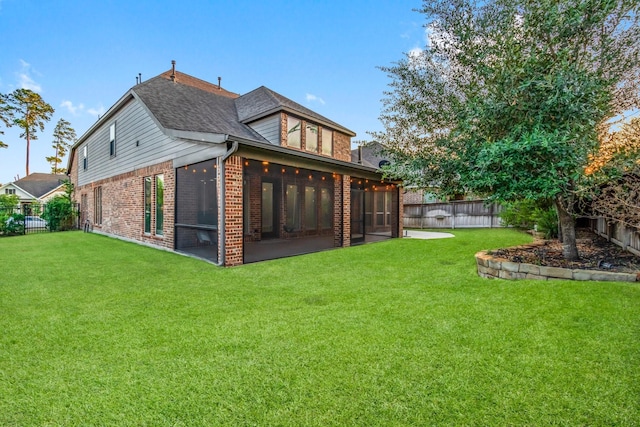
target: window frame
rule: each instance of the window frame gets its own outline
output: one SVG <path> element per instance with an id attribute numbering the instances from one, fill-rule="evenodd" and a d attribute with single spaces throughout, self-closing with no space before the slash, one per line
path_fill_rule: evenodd
<path id="1" fill-rule="evenodd" d="M 112 158 L 116 156 L 116 123 L 115 121 L 109 125 L 109 149 L 110 157 Z"/>
<path id="2" fill-rule="evenodd" d="M 102 211 L 102 186 L 94 187 L 94 225 L 101 225 L 103 220 Z"/>
<path id="3" fill-rule="evenodd" d="M 300 149 L 302 148 L 302 134 L 301 130 L 302 126 L 302 120 L 291 115 L 287 115 L 287 146 L 290 147 Z M 292 137 L 297 135 L 297 140 L 296 145 L 292 144 Z M 291 121 L 297 121 L 297 124 L 295 126 L 291 126 Z"/>
<path id="4" fill-rule="evenodd" d="M 163 231 L 164 215 L 164 174 L 155 175 L 155 217 L 155 235 L 162 236 L 164 235 Z"/>
<path id="5" fill-rule="evenodd" d="M 333 156 L 333 140 L 334 132 L 331 128 L 321 127 L 321 143 L 320 154 L 329 156 Z M 328 145 L 325 140 L 325 136 L 328 132 L 330 136 Z M 325 149 L 325 147 L 328 147 L 328 153 Z"/>
<path id="6" fill-rule="evenodd" d="M 319 143 L 320 139 L 319 136 L 319 132 L 320 126 L 312 122 L 305 121 L 305 151 L 315 153 L 319 153 Z M 310 148 L 309 141 L 314 141 L 313 149 Z"/>
<path id="7" fill-rule="evenodd" d="M 144 234 L 151 235 L 152 210 L 153 190 L 152 176 L 145 176 L 143 179 L 143 230 Z"/>

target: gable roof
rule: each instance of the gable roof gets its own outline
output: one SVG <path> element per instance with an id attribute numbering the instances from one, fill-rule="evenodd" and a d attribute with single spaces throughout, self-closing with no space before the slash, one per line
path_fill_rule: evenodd
<path id="1" fill-rule="evenodd" d="M 12 184 L 38 199 L 55 189 L 61 186 L 67 177 L 65 175 L 38 173 L 33 173 L 28 176 L 13 182 Z"/>
<path id="2" fill-rule="evenodd" d="M 138 84 L 130 89 L 95 122 L 76 142 L 71 148 L 68 163 L 68 171 L 72 169 L 75 150 L 101 126 L 134 98 L 141 103 L 162 128 L 166 134 L 174 137 L 219 143 L 228 139 L 250 143 L 259 143 L 266 148 L 277 149 L 277 145 L 272 144 L 249 126 L 249 121 L 282 111 L 286 111 L 342 132 L 350 136 L 355 136 L 354 132 L 263 86 L 242 96 L 226 90 L 219 86 L 177 71 L 169 70 L 157 76 Z"/>
<path id="3" fill-rule="evenodd" d="M 132 90 L 147 107 L 164 128 L 169 129 L 183 131 L 223 134 L 264 142 L 269 142 L 248 126 L 239 122 L 234 101 L 237 95 L 211 84 L 176 71 L 175 82 L 170 79 L 171 70 L 162 74 L 133 87 Z"/>
<path id="4" fill-rule="evenodd" d="M 264 86 L 262 86 L 236 99 L 235 100 L 239 120 L 244 123 L 248 123 L 281 110 L 297 114 L 306 118 L 309 118 L 319 123 L 345 133 L 351 136 L 355 136 L 354 132 L 301 105 L 279 94 Z"/>

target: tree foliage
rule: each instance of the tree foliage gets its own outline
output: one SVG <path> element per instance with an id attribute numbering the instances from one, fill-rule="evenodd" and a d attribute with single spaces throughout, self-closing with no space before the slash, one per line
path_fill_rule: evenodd
<path id="1" fill-rule="evenodd" d="M 33 140 L 37 140 L 37 130 L 43 131 L 45 122 L 49 120 L 54 112 L 54 108 L 43 100 L 39 94 L 28 89 L 16 89 L 15 91 L 7 95 L 6 100 L 14 115 L 13 124 L 23 129 L 20 137 L 25 139 L 27 144 L 26 159 L 26 176 L 29 176 L 29 165 L 30 143 Z"/>
<path id="2" fill-rule="evenodd" d="M 638 84 L 640 80 L 640 32 L 638 26 L 639 0 L 571 0 L 560 2 L 553 0 L 494 0 L 476 3 L 470 0 L 426 0 L 420 12 L 426 16 L 426 28 L 429 41 L 422 51 L 409 54 L 395 65 L 381 68 L 392 78 L 380 118 L 386 130 L 373 134 L 395 161 L 387 172 L 401 177 L 411 184 L 426 187 L 436 185 L 445 196 L 466 191 L 484 195 L 495 201 L 531 200 L 553 202 L 558 212 L 566 258 L 576 259 L 574 208 L 576 198 L 593 182 L 585 170 L 611 118 L 638 105 Z"/>
<path id="3" fill-rule="evenodd" d="M 7 95 L 3 94 L 0 94 L 0 124 L 6 127 L 10 127 L 13 122 L 13 113 L 11 108 L 8 104 L 7 99 Z M 8 145 L 0 139 L 0 148 L 6 148 Z M 4 131 L 0 129 L 0 135 L 4 135 Z"/>
<path id="4" fill-rule="evenodd" d="M 74 129 L 72 128 L 70 123 L 62 118 L 60 118 L 54 130 L 52 146 L 55 151 L 55 155 L 53 156 L 46 157 L 46 159 L 51 165 L 51 173 L 55 174 L 64 173 L 67 169 L 57 166 L 61 163 L 69 148 L 76 140 L 77 135 Z"/>
<path id="5" fill-rule="evenodd" d="M 609 133 L 604 137 L 597 154 L 592 157 L 588 170 L 601 184 L 592 188 L 590 194 L 586 199 L 593 213 L 610 221 L 617 222 L 634 227 L 640 228 L 640 118 L 634 118 L 616 132 Z"/>

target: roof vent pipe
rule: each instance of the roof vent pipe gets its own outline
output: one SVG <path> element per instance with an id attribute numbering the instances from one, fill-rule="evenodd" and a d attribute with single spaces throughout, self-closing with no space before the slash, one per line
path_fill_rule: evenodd
<path id="1" fill-rule="evenodd" d="M 362 158 L 362 145 L 361 145 L 359 146 L 358 147 L 358 164 L 362 164 L 363 159 Z"/>
<path id="2" fill-rule="evenodd" d="M 142 80 L 141 73 L 138 73 L 139 81 L 141 84 L 142 82 Z"/>
<path id="3" fill-rule="evenodd" d="M 175 67 L 176 61 L 174 60 L 171 61 L 172 67 L 172 72 L 170 76 L 171 81 L 175 82 L 176 78 L 175 71 Z"/>
<path id="4" fill-rule="evenodd" d="M 218 88 L 220 91 L 221 87 L 221 77 L 218 77 Z"/>

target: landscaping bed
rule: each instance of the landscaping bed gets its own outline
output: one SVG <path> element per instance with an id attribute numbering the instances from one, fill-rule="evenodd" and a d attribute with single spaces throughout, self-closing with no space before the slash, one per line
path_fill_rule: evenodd
<path id="1" fill-rule="evenodd" d="M 566 261 L 562 254 L 562 244 L 557 240 L 543 240 L 533 244 L 495 250 L 490 252 L 492 256 L 506 259 L 512 262 L 532 264 L 540 266 L 572 269 L 593 270 L 622 273 L 635 273 L 640 272 L 640 258 L 587 229 L 577 229 L 577 246 L 580 259 L 576 261 Z"/>

